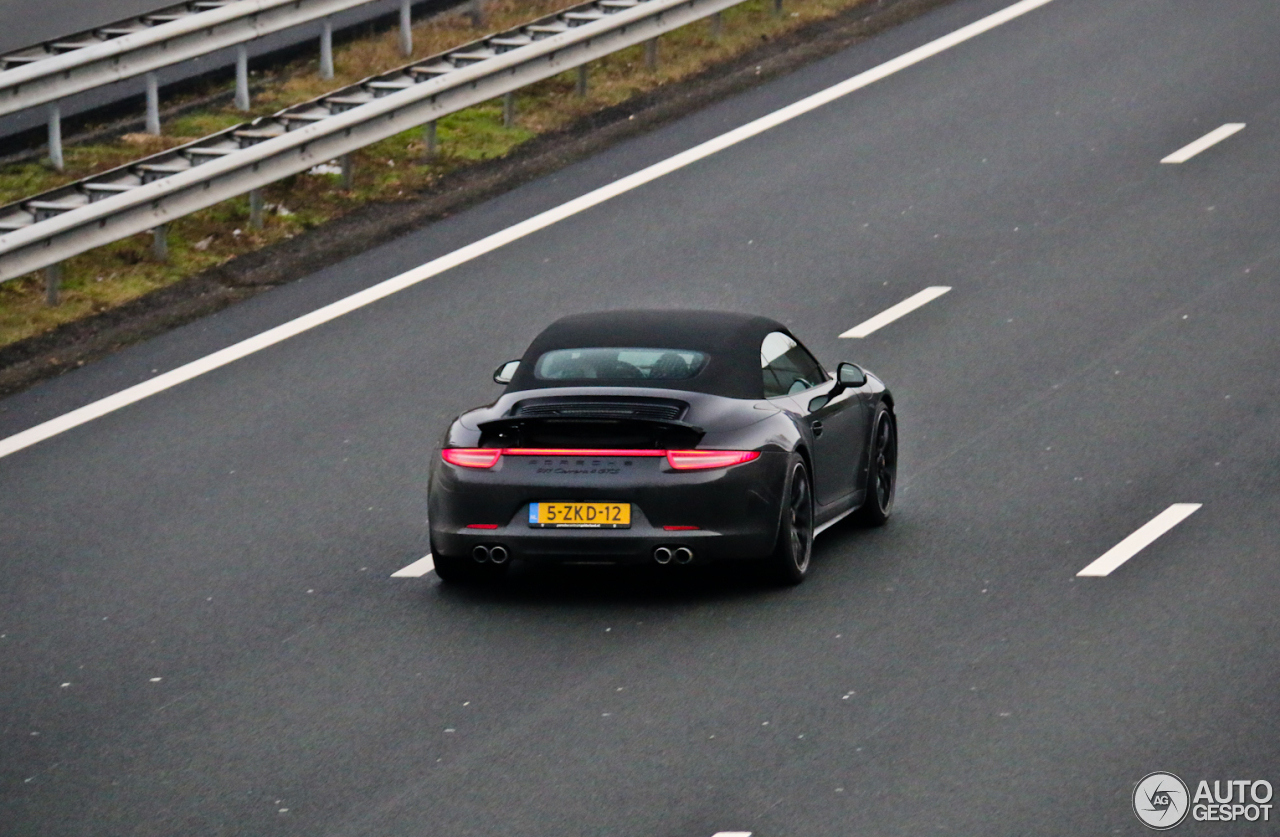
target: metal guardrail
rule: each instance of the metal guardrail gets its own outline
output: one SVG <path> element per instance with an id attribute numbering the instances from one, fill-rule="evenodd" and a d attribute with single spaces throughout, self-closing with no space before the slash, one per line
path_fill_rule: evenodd
<path id="1" fill-rule="evenodd" d="M 177 218 L 246 193 L 446 115 L 495 98 L 739 4 L 744 0 L 594 0 L 369 79 L 313 100 L 50 192 L 0 208 L 0 281 L 12 279 L 131 235 L 160 227 Z"/>
<path id="2" fill-rule="evenodd" d="M 56 101 L 67 96 L 137 76 L 308 22 L 318 20 L 367 3 L 372 0 L 189 0 L 181 4 L 20 50 L 0 54 L 0 116 Z"/>

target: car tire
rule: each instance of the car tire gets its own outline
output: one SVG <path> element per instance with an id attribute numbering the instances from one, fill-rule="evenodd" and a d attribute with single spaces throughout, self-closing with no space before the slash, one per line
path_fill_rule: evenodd
<path id="1" fill-rule="evenodd" d="M 773 553 L 768 560 L 770 574 L 777 583 L 789 586 L 798 585 L 806 576 L 811 562 L 814 522 L 814 508 L 811 484 L 803 458 L 794 453 L 788 465 L 787 476 L 783 491 L 778 535 Z"/>
<path id="2" fill-rule="evenodd" d="M 463 583 L 468 580 L 469 570 L 466 559 L 450 556 L 441 555 L 433 550 L 433 561 L 436 574 L 443 583 Z"/>
<path id="3" fill-rule="evenodd" d="M 868 469 L 864 504 L 857 511 L 858 522 L 865 526 L 883 526 L 892 515 L 897 482 L 898 439 L 895 415 L 883 401 L 877 405 L 873 426 L 869 456 L 870 463 Z"/>

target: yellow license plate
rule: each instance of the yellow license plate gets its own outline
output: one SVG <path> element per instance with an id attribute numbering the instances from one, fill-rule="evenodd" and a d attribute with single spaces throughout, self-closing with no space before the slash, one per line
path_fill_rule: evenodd
<path id="1" fill-rule="evenodd" d="M 529 526 L 540 528 L 594 528 L 607 529 L 630 528 L 631 518 L 630 505 L 625 503 L 550 502 L 543 503 L 531 503 L 529 509 Z"/>

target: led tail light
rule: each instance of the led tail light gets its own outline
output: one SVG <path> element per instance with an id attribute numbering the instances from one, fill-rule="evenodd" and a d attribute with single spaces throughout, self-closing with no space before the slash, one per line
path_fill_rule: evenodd
<path id="1" fill-rule="evenodd" d="M 498 461 L 502 454 L 502 449 L 494 448 L 447 448 L 442 451 L 442 458 L 451 464 L 463 467 L 483 469 L 492 468 Z"/>
<path id="2" fill-rule="evenodd" d="M 457 466 L 481 469 L 494 468 L 502 455 L 531 456 L 598 457 L 603 456 L 628 457 L 666 457 L 670 466 L 677 470 L 694 470 L 724 468 L 746 463 L 757 459 L 760 453 L 753 451 L 682 450 L 626 449 L 470 448 L 447 448 L 442 451 L 442 456 L 445 461 Z"/>
<path id="3" fill-rule="evenodd" d="M 666 454 L 670 466 L 677 470 L 690 470 L 724 468 L 746 463 L 758 459 L 759 453 L 755 451 L 678 450 L 668 450 Z"/>
<path id="4" fill-rule="evenodd" d="M 534 456 L 595 457 L 660 457 L 666 454 L 666 450 L 644 449 L 594 449 L 550 448 L 504 448 L 503 453 L 509 455 Z"/>

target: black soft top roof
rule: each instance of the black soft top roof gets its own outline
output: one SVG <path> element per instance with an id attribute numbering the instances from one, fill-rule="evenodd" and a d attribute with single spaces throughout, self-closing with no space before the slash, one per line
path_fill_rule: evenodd
<path id="1" fill-rule="evenodd" d="M 606 387 L 652 387 L 687 390 L 745 399 L 763 398 L 763 382 L 760 363 L 760 347 L 765 336 L 773 330 L 791 334 L 783 324 L 762 316 L 728 312 L 673 310 L 620 310 L 567 316 L 554 322 L 531 342 L 507 391 L 515 391 L 588 384 Z M 707 365 L 693 378 L 677 381 L 666 380 L 649 382 L 631 379 L 572 382 L 562 380 L 540 381 L 533 374 L 536 360 L 547 351 L 592 347 L 683 349 L 705 352 L 709 357 Z"/>

